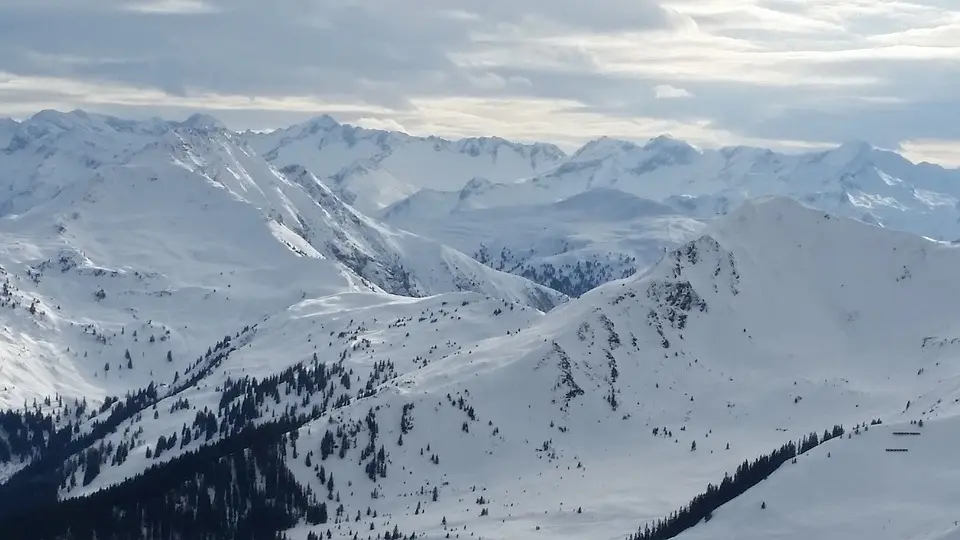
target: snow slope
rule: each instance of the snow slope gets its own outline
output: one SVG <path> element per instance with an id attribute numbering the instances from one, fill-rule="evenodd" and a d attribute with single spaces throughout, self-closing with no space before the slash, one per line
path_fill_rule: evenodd
<path id="1" fill-rule="evenodd" d="M 263 381 L 287 368 L 320 362 L 352 382 L 327 385 L 322 392 L 287 391 L 251 405 L 261 422 L 292 407 L 319 412 L 287 447 L 288 466 L 316 493 L 328 493 L 318 467 L 336 478 L 329 496 L 345 508 L 341 522 L 295 528 L 291 539 L 329 530 L 338 538 L 383 534 L 396 527 L 432 538 L 467 534 L 489 539 L 623 538 L 645 522 L 668 514 L 742 462 L 805 434 L 842 424 L 848 427 L 880 418 L 888 425 L 920 417 L 952 423 L 958 410 L 960 366 L 957 362 L 960 290 L 953 286 L 960 263 L 959 248 L 833 216 L 784 198 L 755 201 L 711 225 L 704 235 L 666 254 L 655 266 L 628 279 L 611 282 L 545 314 L 465 292 L 422 299 L 388 299 L 381 294 L 359 292 L 307 299 L 249 331 L 238 332 L 228 355 L 183 391 L 160 402 L 156 415 L 135 416 L 107 435 L 114 447 L 130 447 L 130 458 L 120 465 L 107 465 L 89 485 L 63 490 L 62 496 L 75 496 L 131 476 L 156 459 L 144 456 L 160 434 L 184 433 L 197 413 L 209 409 L 223 422 L 244 397 L 226 393 L 231 382 L 248 375 Z M 951 509 L 942 503 L 889 529 L 918 535 L 941 529 L 918 527 L 921 517 L 946 525 Z M 203 443 L 194 435 L 188 445 L 164 452 L 161 461 Z M 332 456 L 319 456 L 328 430 L 335 441 Z M 837 504 L 862 505 L 863 501 L 836 498 Z M 828 471 L 843 483 L 844 468 Z M 848 442 L 844 440 L 822 446 L 823 452 Z M 80 456 L 70 460 L 82 477 Z M 931 493 L 952 494 L 946 484 Z M 348 395 L 351 402 L 328 406 Z"/>
<path id="2" fill-rule="evenodd" d="M 361 211 L 371 214 L 424 188 L 449 190 L 458 189 L 476 175 L 498 182 L 508 182 L 544 171 L 564 157 L 563 152 L 553 145 L 543 144 L 523 145 L 494 137 L 472 138 L 452 141 L 434 137 L 415 137 L 399 132 L 371 130 L 338 123 L 329 116 L 322 116 L 304 123 L 267 133 L 243 133 L 250 145 L 276 166 L 301 165 L 330 185 L 335 192 Z"/>
<path id="3" fill-rule="evenodd" d="M 671 207 L 608 188 L 595 188 L 554 203 L 474 209 L 460 209 L 453 202 L 444 212 L 445 194 L 457 200 L 457 195 L 425 190 L 386 209 L 381 218 L 393 226 L 433 238 L 472 255 L 478 260 L 494 268 L 524 276 L 575 297 L 605 282 L 625 277 L 656 262 L 664 252 L 694 238 L 703 231 L 706 223 L 679 214 Z"/>
<path id="4" fill-rule="evenodd" d="M 313 224 L 307 226 L 305 236 L 312 245 L 323 245 L 332 256 L 340 260 L 365 277 L 378 282 L 382 280 L 381 274 L 387 274 L 390 280 L 398 285 L 387 289 L 416 296 L 445 291 L 471 290 L 514 301 L 524 302 L 542 310 L 549 310 L 564 299 L 561 294 L 512 274 L 495 271 L 464 254 L 436 241 L 385 226 L 361 214 L 352 207 L 344 203 L 311 173 L 301 166 L 289 166 L 283 169 L 283 174 L 299 185 L 323 210 L 321 227 Z M 317 239 L 317 230 L 327 238 Z M 371 271 L 367 267 L 377 265 Z"/>
<path id="5" fill-rule="evenodd" d="M 137 438 L 143 442 L 133 451 L 139 458 L 106 470 L 90 485 L 62 491 L 63 496 L 79 496 L 138 473 L 148 464 L 160 462 L 160 458 L 144 458 L 145 450 L 161 435 L 179 433 L 181 423 L 191 424 L 197 411 L 206 408 L 217 412 L 222 389 L 228 381 L 251 377 L 263 380 L 310 360 L 315 355 L 332 366 L 341 361 L 353 380 L 353 388 L 338 388 L 345 395 L 365 395 L 365 384 L 371 379 L 378 386 L 387 375 L 377 368 L 380 363 L 391 364 L 388 372 L 405 373 L 416 371 L 462 350 L 474 341 L 528 326 L 544 315 L 535 309 L 471 293 L 452 293 L 425 298 L 412 298 L 365 292 L 347 293 L 306 299 L 262 320 L 251 331 L 239 333 L 232 345 L 234 349 L 222 364 L 175 396 L 192 404 L 184 410 L 170 409 L 173 398 L 161 402 L 159 415 L 129 422 L 131 428 L 143 428 Z M 266 412 L 281 412 L 291 404 L 299 403 L 301 395 L 292 400 L 284 399 L 263 404 Z M 116 444 L 129 439 L 130 429 L 117 429 L 105 439 Z M 199 446 L 199 438 L 193 445 L 174 449 L 163 456 L 164 461 Z M 157 379 L 164 388 L 177 388 L 168 375 Z M 308 401 L 319 401 L 320 395 L 306 395 Z"/>
<path id="6" fill-rule="evenodd" d="M 950 306 L 957 300 L 950 269 L 960 263 L 960 253 L 954 248 L 828 216 L 781 199 L 752 204 L 720 224 L 707 236 L 679 249 L 642 277 L 606 285 L 549 314 L 538 324 L 504 342 L 479 344 L 468 364 L 437 363 L 399 383 L 401 397 L 423 407 L 437 394 L 468 395 L 483 425 L 491 419 L 504 441 L 485 433 L 460 437 L 491 441 L 495 456 L 443 447 L 465 469 L 477 470 L 464 484 L 486 487 L 485 495 L 494 501 L 487 519 L 468 519 L 469 529 L 487 538 L 589 537 L 618 539 L 648 518 L 665 515 L 741 462 L 802 434 L 841 423 L 848 426 L 875 418 L 902 419 L 907 400 L 933 415 L 956 413 L 958 367 L 952 347 L 959 323 Z M 408 515 L 408 528 L 438 533 L 437 516 L 468 505 L 447 505 L 420 518 Z M 673 433 L 667 438 L 650 435 L 654 426 Z M 524 402 L 512 403 L 509 395 L 525 395 Z M 453 496 L 465 497 L 470 488 L 461 488 Z M 529 410 L 522 421 L 516 411 Z"/>
<path id="7" fill-rule="evenodd" d="M 699 524 L 677 537 L 683 540 L 724 538 L 753 539 L 780 539 L 827 538 L 894 540 L 948 540 L 960 537 L 960 517 L 956 503 L 960 496 L 957 480 L 960 470 L 954 452 L 960 420 L 954 417 L 925 422 L 922 428 L 910 423 L 873 426 L 852 436 L 836 439 L 799 458 L 796 464 L 787 463 L 775 474 L 742 496 L 715 512 L 709 522 Z M 895 435 L 902 432 L 918 433 L 914 435 Z"/>
<path id="8" fill-rule="evenodd" d="M 45 111 L 20 124 L 0 158 L 5 186 L 0 197 L 0 264 L 6 285 L 0 344 L 10 361 L 0 366 L 0 403 L 10 407 L 47 395 L 84 396 L 96 400 L 147 385 L 156 369 L 182 370 L 196 355 L 222 337 L 306 298 L 360 290 L 422 296 L 448 291 L 472 290 L 549 309 L 563 296 L 519 277 L 489 269 L 461 253 L 430 240 L 379 225 L 345 205 L 313 177 L 276 171 L 212 118 L 198 115 L 180 123 L 155 120 L 136 122 L 85 113 Z M 163 360 L 171 351 L 172 366 Z"/>

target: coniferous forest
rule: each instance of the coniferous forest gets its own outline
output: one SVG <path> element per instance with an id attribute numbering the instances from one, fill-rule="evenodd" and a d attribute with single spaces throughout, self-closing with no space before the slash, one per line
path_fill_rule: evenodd
<path id="1" fill-rule="evenodd" d="M 312 524 L 324 524 L 328 518 L 326 504 L 298 483 L 285 465 L 282 449 L 287 442 L 283 424 L 269 424 L 186 454 L 176 460 L 153 467 L 143 473 L 120 484 L 86 497 L 35 505 L 28 509 L 12 512 L 4 507 L 0 523 L 4 538 L 12 540 L 89 540 L 110 538 L 120 540 L 148 539 L 153 540 L 247 540 L 279 538 L 279 531 L 292 526 L 301 518 Z"/>
<path id="2" fill-rule="evenodd" d="M 333 474 L 326 484 L 331 493 L 317 494 L 298 482 L 287 466 L 288 446 L 296 458 L 297 429 L 330 410 L 350 403 L 349 379 L 340 362 L 325 364 L 315 357 L 270 377 L 229 379 L 218 389 L 221 394 L 217 414 L 205 408 L 196 412 L 194 421 L 147 447 L 146 459 L 157 461 L 139 475 L 86 496 L 61 498 L 59 492 L 91 484 L 100 474 L 104 464 L 123 464 L 138 438 L 135 430 L 118 444 L 94 444 L 98 437 L 146 414 L 156 414 L 161 402 L 172 411 L 190 409 L 189 401 L 179 396 L 179 386 L 162 397 L 153 384 L 122 399 L 109 397 L 99 410 L 89 410 L 84 401 L 60 409 L 59 427 L 37 407 L 0 415 L 0 465 L 31 456 L 29 464 L 15 472 L 0 487 L 0 537 L 4 540 L 268 540 L 282 538 L 282 531 L 302 522 L 322 527 L 342 516 L 345 510 L 333 496 Z M 200 373 L 224 359 L 232 350 L 229 336 L 196 362 L 194 369 Z M 355 391 L 358 398 L 369 394 L 379 379 L 392 373 L 389 363 L 380 364 L 365 385 Z M 353 445 L 342 427 L 337 430 L 338 442 L 331 441 L 324 458 L 336 447 L 341 460 Z M 267 418 L 263 412 L 281 402 L 281 395 L 296 396 L 301 407 L 289 405 Z M 380 478 L 386 475 L 385 453 L 382 446 L 369 464 Z M 366 419 L 373 446 L 378 428 L 373 410 Z M 183 451 L 168 461 L 157 458 L 178 448 Z M 90 430 L 78 429 L 81 418 L 91 418 Z M 184 449 L 193 441 L 205 441 L 192 450 Z"/>

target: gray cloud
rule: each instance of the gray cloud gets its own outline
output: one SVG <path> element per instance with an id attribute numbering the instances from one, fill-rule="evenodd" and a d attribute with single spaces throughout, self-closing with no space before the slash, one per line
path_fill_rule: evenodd
<path id="1" fill-rule="evenodd" d="M 190 89 L 248 95 L 275 95 L 293 91 L 327 94 L 366 92 L 363 80 L 394 82 L 414 80 L 432 71 L 445 72 L 453 67 L 435 43 L 450 43 L 463 39 L 440 24 L 396 25 L 359 7 L 348 6 L 319 10 L 315 5 L 237 1 L 217 12 L 188 15 L 147 14 L 118 9 L 52 10 L 31 9 L 0 12 L 0 68 L 19 74 L 87 78 L 155 87 L 176 94 L 186 94 Z"/>
<path id="2" fill-rule="evenodd" d="M 6 0 L 0 4 L 0 112 L 19 114 L 31 104 L 86 107 L 135 116 L 178 113 L 206 107 L 235 127 L 281 125 L 322 109 L 348 120 L 367 118 L 429 128 L 451 127 L 453 111 L 463 112 L 458 132 L 489 128 L 513 136 L 510 107 L 573 115 L 601 126 L 635 126 L 638 138 L 671 123 L 703 131 L 704 139 L 830 142 L 860 137 L 885 146 L 918 139 L 960 140 L 960 66 L 950 55 L 960 49 L 946 24 L 960 25 L 960 16 L 951 0 L 905 0 L 896 8 L 864 0 L 675 0 L 668 10 L 654 0 L 464 0 L 455 4 L 442 0 L 205 0 Z M 503 122 L 489 116 L 485 100 L 502 112 Z M 30 81 L 4 86 L 3 73 Z M 536 119 L 537 133 L 553 119 Z M 557 139 L 575 139 L 577 134 L 557 132 Z"/>
<path id="3" fill-rule="evenodd" d="M 669 13 L 648 2 L 612 2 L 608 9 L 591 9 L 574 0 L 555 0 L 550 2 L 493 0 L 462 2 L 457 13 L 445 8 L 448 4 L 439 0 L 359 2 L 331 0 L 265 2 L 250 0 L 207 2 L 211 10 L 179 14 L 143 12 L 121 8 L 127 3 L 102 1 L 81 3 L 44 1 L 39 3 L 0 4 L 0 68 L 17 74 L 92 78 L 155 87 L 180 95 L 193 89 L 254 95 L 293 92 L 333 95 L 358 94 L 394 102 L 380 93 L 414 93 L 438 83 L 446 85 L 470 84 L 470 79 L 448 58 L 448 53 L 472 47 L 471 36 L 516 31 L 523 25 L 561 26 L 566 28 L 637 29 L 661 28 L 670 24 Z"/>

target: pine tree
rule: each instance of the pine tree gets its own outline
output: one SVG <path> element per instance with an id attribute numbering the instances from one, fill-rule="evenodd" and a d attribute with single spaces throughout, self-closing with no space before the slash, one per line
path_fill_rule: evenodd
<path id="1" fill-rule="evenodd" d="M 99 450 L 92 448 L 87 450 L 85 457 L 85 472 L 83 481 L 83 485 L 86 486 L 90 484 L 99 474 L 101 469 L 101 455 Z"/>

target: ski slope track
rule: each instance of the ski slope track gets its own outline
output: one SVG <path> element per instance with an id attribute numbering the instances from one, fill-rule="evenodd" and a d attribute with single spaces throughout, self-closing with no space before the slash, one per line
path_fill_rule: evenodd
<path id="1" fill-rule="evenodd" d="M 8 183 L 2 206 L 2 400 L 11 411 L 0 417 L 0 529 L 11 538 L 66 539 L 61 523 L 77 531 L 88 524 L 81 516 L 141 515 L 130 535 L 148 535 L 154 510 L 195 527 L 193 506 L 218 517 L 219 538 L 276 538 L 241 528 L 256 509 L 272 508 L 285 538 L 622 539 L 679 508 L 742 463 L 805 435 L 843 424 L 850 435 L 819 445 L 684 533 L 679 538 L 901 538 L 946 540 L 956 537 L 956 465 L 951 449 L 960 405 L 959 247 L 843 217 L 777 195 L 733 203 L 723 216 L 678 212 L 676 200 L 597 185 L 519 206 L 474 204 L 447 213 L 465 217 L 431 239 L 379 221 L 415 220 L 418 210 L 395 205 L 373 217 L 346 201 L 324 174 L 356 161 L 352 153 L 331 164 L 279 160 L 279 156 L 328 133 L 355 133 L 353 140 L 328 139 L 337 151 L 454 144 L 347 129 L 324 118 L 260 139 L 266 151 L 208 117 L 132 122 L 81 113 L 45 113 L 17 125 L 0 163 Z M 638 251 L 653 263 L 622 279 L 612 274 L 574 299 L 497 268 L 524 273 L 480 254 L 484 264 L 464 254 L 468 237 L 519 253 L 523 244 L 483 225 L 496 217 L 517 230 L 540 222 L 595 223 L 571 249 L 555 243 L 580 232 L 573 225 L 540 235 L 532 250 L 547 256 Z M 668 164 L 698 161 L 701 151 L 663 137 L 646 148 Z M 628 144 L 604 139 L 566 159 L 594 161 L 637 150 Z M 412 203 L 448 200 L 436 184 L 424 183 Z M 464 160 L 487 156 L 478 141 L 464 152 Z M 473 181 L 476 192 L 505 190 L 492 182 Z"/>

